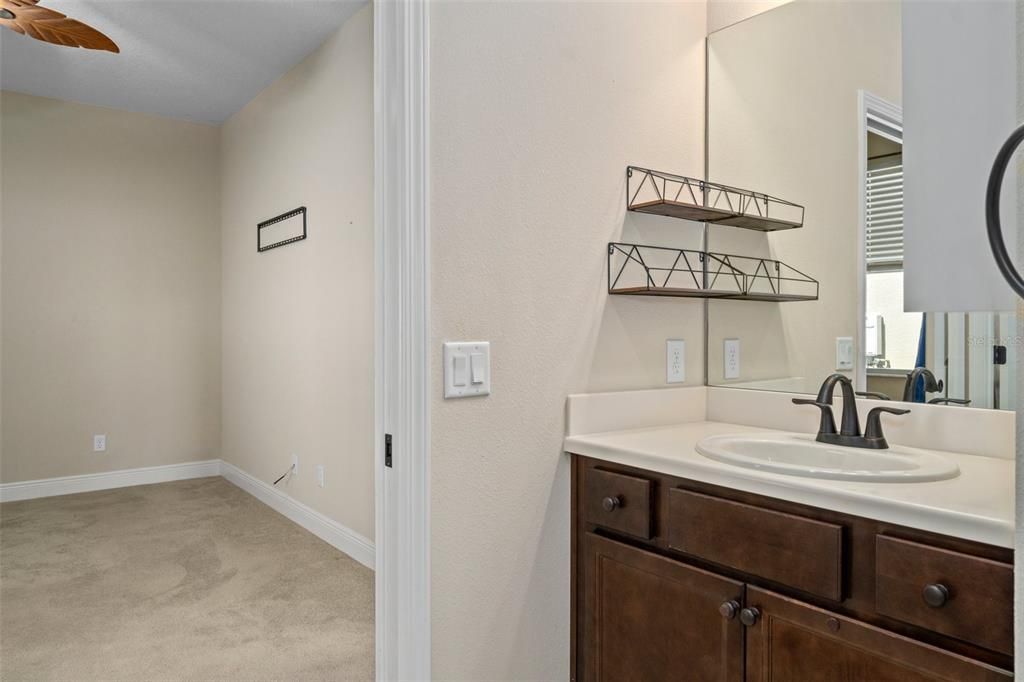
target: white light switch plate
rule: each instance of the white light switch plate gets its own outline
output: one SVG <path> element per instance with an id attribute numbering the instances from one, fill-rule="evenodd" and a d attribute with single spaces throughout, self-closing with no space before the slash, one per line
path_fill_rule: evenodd
<path id="1" fill-rule="evenodd" d="M 490 349 L 489 342 L 444 342 L 443 347 L 444 381 L 444 398 L 459 398 L 486 395 L 490 394 Z"/>
<path id="2" fill-rule="evenodd" d="M 669 339 L 666 344 L 667 349 L 666 366 L 666 383 L 680 383 L 685 382 L 685 340 Z"/>
<path id="3" fill-rule="evenodd" d="M 854 366 L 853 350 L 854 342 L 852 337 L 836 337 L 836 370 L 853 370 Z"/>
<path id="4" fill-rule="evenodd" d="M 738 379 L 740 376 L 740 339 L 724 339 L 724 379 Z"/>

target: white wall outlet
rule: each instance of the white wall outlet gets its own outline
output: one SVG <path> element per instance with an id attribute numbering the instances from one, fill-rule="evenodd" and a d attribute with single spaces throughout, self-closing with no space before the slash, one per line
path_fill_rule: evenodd
<path id="1" fill-rule="evenodd" d="M 444 381 L 444 395 L 445 399 L 486 395 L 490 394 L 490 353 L 489 342 L 444 342 L 443 347 Z"/>
<path id="2" fill-rule="evenodd" d="M 836 337 L 836 370 L 854 370 L 854 341 L 852 337 Z"/>
<path id="3" fill-rule="evenodd" d="M 291 472 L 293 476 L 297 475 L 299 470 L 299 458 L 297 454 L 293 454 L 291 460 L 292 469 Z"/>
<path id="4" fill-rule="evenodd" d="M 105 452 L 107 447 L 106 434 L 95 434 L 93 437 L 93 452 Z"/>
<path id="5" fill-rule="evenodd" d="M 319 487 L 323 488 L 325 485 L 325 470 L 324 465 L 318 464 L 315 469 L 315 473 L 316 481 Z"/>
<path id="6" fill-rule="evenodd" d="M 738 379 L 740 376 L 740 341 L 737 337 L 730 339 L 724 339 L 724 379 Z"/>
<path id="7" fill-rule="evenodd" d="M 685 341 L 680 339 L 668 339 L 666 343 L 667 350 L 666 365 L 666 383 L 680 383 L 685 382 Z"/>

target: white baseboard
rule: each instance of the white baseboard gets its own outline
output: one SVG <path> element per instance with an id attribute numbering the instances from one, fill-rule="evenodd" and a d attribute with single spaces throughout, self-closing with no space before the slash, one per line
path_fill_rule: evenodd
<path id="1" fill-rule="evenodd" d="M 195 462 L 140 468 L 119 470 L 108 472 L 0 484 L 0 502 L 7 502 L 142 485 L 205 477 L 218 476 L 221 472 L 221 461 L 217 459 Z"/>
<path id="2" fill-rule="evenodd" d="M 220 473 L 227 480 L 252 495 L 265 504 L 370 569 L 374 569 L 375 559 L 375 544 L 367 538 L 340 524 L 304 504 L 299 502 L 279 489 L 245 472 L 232 464 L 222 461 Z"/>

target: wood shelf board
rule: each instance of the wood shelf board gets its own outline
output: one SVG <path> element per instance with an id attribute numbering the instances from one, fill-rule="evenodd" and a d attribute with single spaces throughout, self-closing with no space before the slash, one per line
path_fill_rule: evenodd
<path id="1" fill-rule="evenodd" d="M 612 295 L 625 295 L 693 298 L 707 298 L 727 300 L 740 300 L 770 302 L 789 302 L 818 300 L 818 296 L 814 295 L 774 294 L 741 294 L 736 292 L 720 291 L 709 291 L 697 289 L 665 287 L 621 287 L 608 291 Z"/>
<path id="2" fill-rule="evenodd" d="M 802 227 L 802 223 L 772 218 L 739 214 L 721 209 L 668 200 L 654 200 L 656 201 L 641 202 L 630 205 L 628 210 L 694 221 L 702 221 L 765 232 L 777 231 Z"/>
<path id="3" fill-rule="evenodd" d="M 786 302 L 809 301 L 818 300 L 819 296 L 815 295 L 781 294 L 771 294 L 750 293 L 736 298 L 739 300 L 746 300 L 772 302 Z"/>
<path id="4" fill-rule="evenodd" d="M 630 295 L 697 298 L 722 298 L 740 296 L 737 292 L 719 291 L 708 291 L 700 289 L 668 287 L 621 287 L 612 290 L 608 293 L 615 295 Z"/>

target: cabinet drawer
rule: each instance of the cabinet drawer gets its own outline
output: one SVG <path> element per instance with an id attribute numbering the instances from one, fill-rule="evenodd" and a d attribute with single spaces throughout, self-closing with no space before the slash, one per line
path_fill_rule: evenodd
<path id="1" fill-rule="evenodd" d="M 769 510 L 681 489 L 671 489 L 669 493 L 668 540 L 670 547 L 694 556 L 835 601 L 843 601 L 843 526 Z"/>
<path id="2" fill-rule="evenodd" d="M 591 469 L 586 472 L 583 506 L 587 522 L 647 540 L 652 537 L 651 520 L 652 481 L 646 479 L 612 472 L 599 469 Z"/>
<path id="3" fill-rule="evenodd" d="M 1013 570 L 1011 565 L 879 534 L 876 538 L 876 609 L 881 614 L 963 640 L 1000 653 L 1013 654 Z"/>

